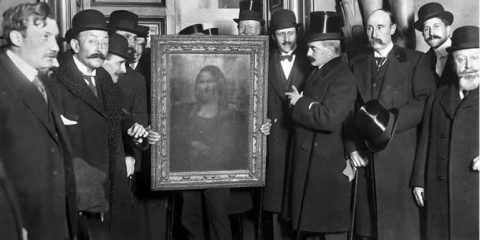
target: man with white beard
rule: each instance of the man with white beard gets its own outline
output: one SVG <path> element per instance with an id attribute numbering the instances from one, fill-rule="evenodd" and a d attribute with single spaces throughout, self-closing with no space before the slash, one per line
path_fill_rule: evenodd
<path id="1" fill-rule="evenodd" d="M 446 49 L 452 57 L 457 78 L 449 84 L 438 89 L 433 99 L 433 105 L 428 104 L 425 114 L 424 131 L 417 153 L 414 174 L 411 182 L 416 200 L 419 206 L 425 206 L 427 215 L 427 238 L 436 240 L 459 239 L 479 239 L 479 190 L 479 177 L 478 173 L 480 169 L 479 150 L 479 108 L 478 89 L 480 81 L 479 68 L 480 64 L 479 33 L 479 28 L 475 26 L 465 26 L 458 28 L 453 34 L 451 47 Z"/>

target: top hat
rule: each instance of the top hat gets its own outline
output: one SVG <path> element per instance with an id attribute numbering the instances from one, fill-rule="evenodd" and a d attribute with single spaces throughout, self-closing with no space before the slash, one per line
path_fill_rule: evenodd
<path id="1" fill-rule="evenodd" d="M 294 13 L 290 10 L 286 10 L 282 9 L 274 12 L 271 17 L 270 26 L 269 30 L 272 32 L 277 31 L 275 30 L 290 28 L 294 27 L 296 28 L 300 26 L 301 24 L 296 23 L 296 18 Z"/>
<path id="2" fill-rule="evenodd" d="M 109 46 L 108 53 L 117 55 L 127 60 L 128 61 L 132 60 L 132 55 L 130 50 L 128 46 L 128 42 L 126 38 L 118 34 L 114 33 L 112 33 L 109 37 Z"/>
<path id="3" fill-rule="evenodd" d="M 262 17 L 262 6 L 261 2 L 252 0 L 247 0 L 249 1 L 240 1 L 239 4 L 240 9 L 239 14 L 239 18 L 232 19 L 237 23 L 238 23 L 243 20 L 252 20 L 259 21 L 261 25 L 265 25 L 265 21 Z"/>
<path id="4" fill-rule="evenodd" d="M 217 28 L 210 28 L 206 29 L 202 32 L 206 35 L 218 35 L 219 31 L 219 29 Z"/>
<path id="5" fill-rule="evenodd" d="M 72 26 L 71 31 L 68 36 L 71 39 L 79 33 L 83 31 L 92 30 L 101 30 L 108 31 L 105 17 L 100 11 L 92 9 L 86 9 L 88 10 L 83 10 L 79 12 L 73 17 L 72 22 Z"/>
<path id="6" fill-rule="evenodd" d="M 450 52 L 458 50 L 474 48 L 479 48 L 479 28 L 476 26 L 465 26 L 458 28 L 453 32 L 451 40 L 452 40 L 451 46 L 447 48 L 447 52 Z"/>
<path id="7" fill-rule="evenodd" d="M 204 33 L 203 25 L 201 24 L 195 24 L 190 26 L 189 26 L 181 30 L 178 34 L 183 35 L 189 35 L 199 33 L 205 34 Z"/>
<path id="8" fill-rule="evenodd" d="M 321 11 L 317 12 L 310 12 L 310 28 L 307 33 L 305 38 L 307 42 L 327 40 L 339 40 L 343 38 L 341 32 L 341 28 L 343 24 L 343 19 L 341 13 L 326 11 Z"/>
<path id="9" fill-rule="evenodd" d="M 373 152 L 378 152 L 386 148 L 393 137 L 396 128 L 398 116 L 398 110 L 396 109 L 387 110 L 376 100 L 371 100 L 367 102 L 355 113 L 354 124 L 356 128 L 364 138 L 368 149 Z"/>
<path id="10" fill-rule="evenodd" d="M 129 11 L 123 10 L 116 10 L 111 13 L 109 19 L 109 23 L 108 25 L 110 29 L 115 30 L 120 30 L 129 32 L 133 33 L 137 33 L 138 25 L 138 15 L 135 14 Z"/>
<path id="11" fill-rule="evenodd" d="M 443 19 L 447 21 L 449 26 L 452 23 L 454 18 L 452 13 L 445 11 L 442 5 L 436 2 L 432 2 L 424 5 L 419 9 L 418 14 L 418 19 L 414 24 L 414 26 L 417 30 L 422 31 L 423 29 L 423 23 L 427 20 L 435 17 Z"/>
<path id="12" fill-rule="evenodd" d="M 147 38 L 149 33 L 149 29 L 151 29 L 147 26 L 139 25 L 137 27 L 137 32 L 136 30 L 137 37 L 142 38 Z"/>

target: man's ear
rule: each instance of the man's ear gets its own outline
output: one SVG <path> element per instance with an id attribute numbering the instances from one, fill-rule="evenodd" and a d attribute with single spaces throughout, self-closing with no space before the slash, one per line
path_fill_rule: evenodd
<path id="1" fill-rule="evenodd" d="M 75 53 L 78 53 L 80 49 L 79 42 L 77 39 L 73 38 L 70 41 L 70 45 L 72 49 Z"/>
<path id="2" fill-rule="evenodd" d="M 16 30 L 13 30 L 9 33 L 9 37 L 11 42 L 14 46 L 19 47 L 23 45 L 23 40 L 24 38 L 21 32 Z"/>
<path id="3" fill-rule="evenodd" d="M 391 30 L 390 35 L 394 35 L 395 34 L 397 25 L 396 24 L 392 24 L 391 26 Z"/>

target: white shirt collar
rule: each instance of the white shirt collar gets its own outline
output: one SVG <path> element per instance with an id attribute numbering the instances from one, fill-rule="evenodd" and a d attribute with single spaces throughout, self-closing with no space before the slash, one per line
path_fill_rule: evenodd
<path id="1" fill-rule="evenodd" d="M 7 55 L 18 69 L 25 75 L 28 80 L 32 82 L 34 80 L 38 73 L 38 70 L 36 69 L 28 63 L 13 52 L 9 50 L 7 50 L 6 53 Z"/>
<path id="2" fill-rule="evenodd" d="M 375 51 L 374 52 L 374 57 L 388 57 L 389 52 L 393 49 L 393 42 L 390 42 L 385 48 L 380 50 L 379 52 Z"/>
<path id="3" fill-rule="evenodd" d="M 446 48 L 451 46 L 451 40 L 449 37 L 443 44 L 438 47 L 439 48 L 434 49 L 434 51 L 437 57 L 446 57 L 448 55 L 448 51 L 447 53 Z"/>
<path id="4" fill-rule="evenodd" d="M 78 59 L 76 55 L 73 55 L 73 57 L 75 64 L 81 73 L 85 75 L 96 76 L 96 69 L 92 70 L 94 71 L 89 72 L 88 67 L 79 60 Z"/>
<path id="5" fill-rule="evenodd" d="M 281 51 L 280 51 L 282 56 L 287 55 L 293 55 L 293 53 L 296 49 L 296 46 L 294 49 L 287 53 L 285 53 Z"/>

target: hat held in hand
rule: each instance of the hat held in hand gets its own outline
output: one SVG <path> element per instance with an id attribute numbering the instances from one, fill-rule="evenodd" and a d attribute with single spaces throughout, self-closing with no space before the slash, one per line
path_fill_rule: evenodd
<path id="1" fill-rule="evenodd" d="M 371 100 L 367 102 L 355 113 L 354 124 L 357 130 L 363 137 L 365 139 L 365 143 L 368 149 L 373 152 L 378 152 L 386 148 L 392 139 L 394 135 L 397 124 L 398 116 L 398 110 L 395 108 L 388 110 L 383 107 L 377 100 Z"/>

